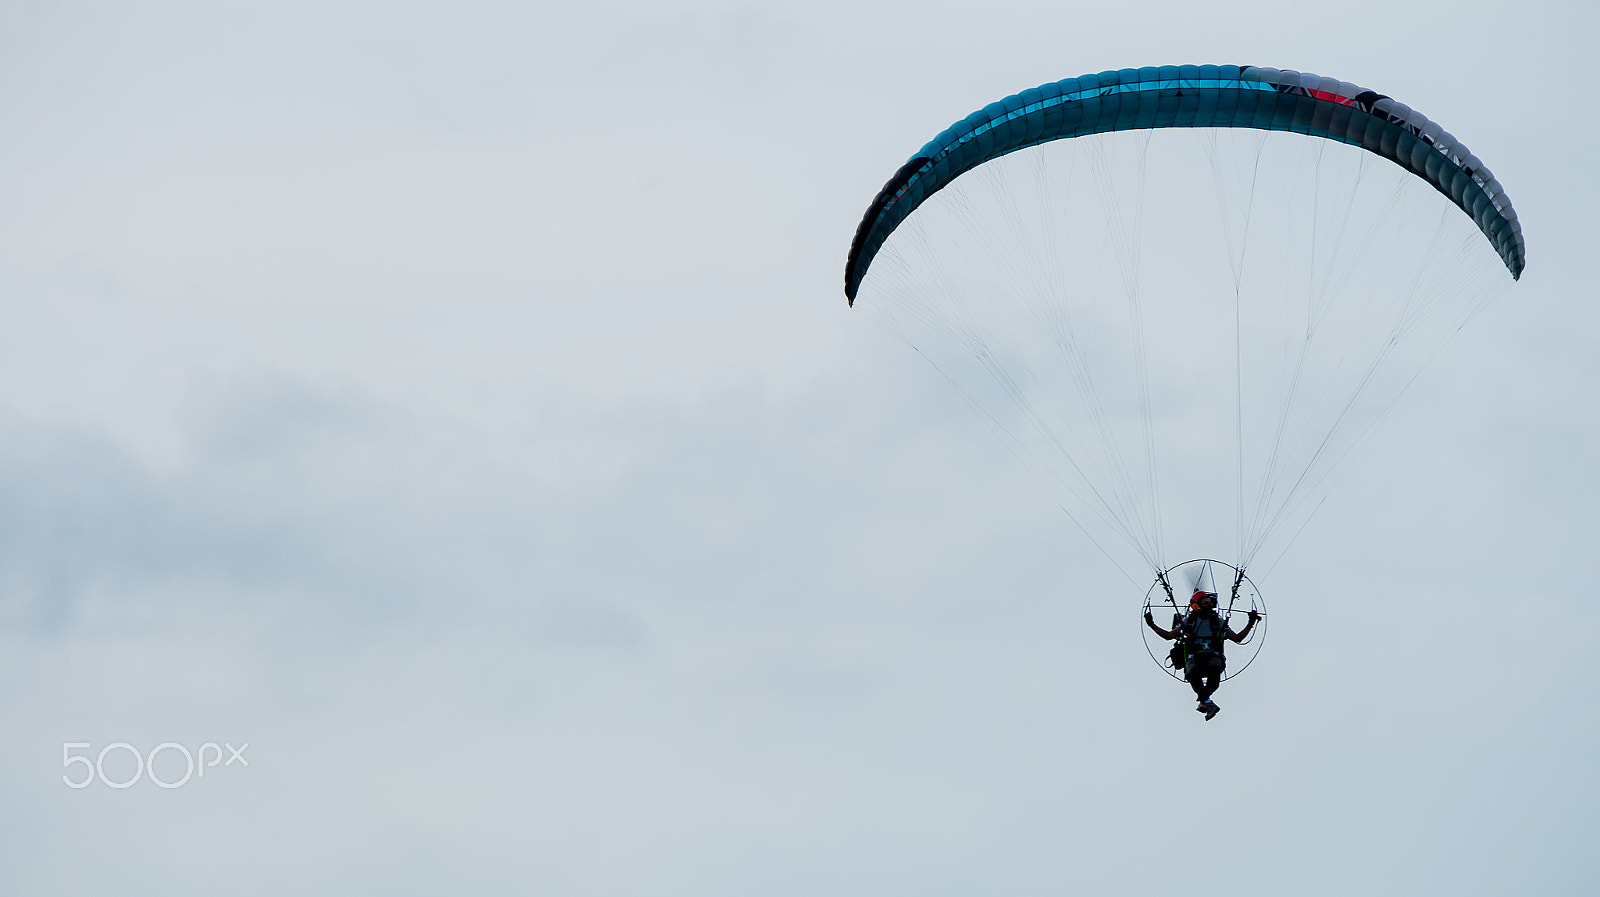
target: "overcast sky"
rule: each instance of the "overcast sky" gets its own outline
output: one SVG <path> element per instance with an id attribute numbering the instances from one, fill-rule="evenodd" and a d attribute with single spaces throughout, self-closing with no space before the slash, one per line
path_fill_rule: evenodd
<path id="1" fill-rule="evenodd" d="M 1593 655 L 1600 353 L 1595 353 L 1593 44 L 1600 18 L 1590 3 L 1186 4 L 741 3 L 0 3 L 0 892 L 213 894 L 866 895 L 1587 893 L 1593 886 L 1600 682 Z M 1146 656 L 1137 631 L 1141 591 L 1096 552 L 928 366 L 843 300 L 841 268 L 856 221 L 888 174 L 951 121 L 1016 90 L 1105 68 L 1189 62 L 1245 63 L 1326 73 L 1399 97 L 1460 136 L 1506 185 L 1528 236 L 1527 273 L 1439 354 L 1267 582 L 1273 639 L 1210 724 Z M 62 745 L 92 758 L 116 743 L 250 746 L 180 787 L 66 787 Z M 120 748 L 104 759 L 113 780 L 133 772 Z M 155 769 L 170 781 L 185 768 L 171 749 Z"/>

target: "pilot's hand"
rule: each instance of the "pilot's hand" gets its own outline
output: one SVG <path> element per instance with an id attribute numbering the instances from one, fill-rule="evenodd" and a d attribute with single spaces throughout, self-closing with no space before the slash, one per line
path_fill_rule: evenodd
<path id="1" fill-rule="evenodd" d="M 1249 620 L 1253 623 L 1259 620 L 1261 616 L 1260 612 L 1254 609 L 1251 609 L 1248 614 Z"/>
<path id="2" fill-rule="evenodd" d="M 1153 626 L 1154 622 L 1152 614 L 1147 610 L 1143 617 L 1147 623 Z"/>

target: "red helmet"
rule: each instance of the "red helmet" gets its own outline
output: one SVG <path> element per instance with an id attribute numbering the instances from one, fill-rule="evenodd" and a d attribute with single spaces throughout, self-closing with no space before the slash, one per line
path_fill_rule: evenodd
<path id="1" fill-rule="evenodd" d="M 1215 601 L 1217 597 L 1216 593 L 1208 591 L 1196 589 L 1191 597 L 1189 604 L 1192 609 L 1197 609 L 1202 598 L 1209 597 Z"/>

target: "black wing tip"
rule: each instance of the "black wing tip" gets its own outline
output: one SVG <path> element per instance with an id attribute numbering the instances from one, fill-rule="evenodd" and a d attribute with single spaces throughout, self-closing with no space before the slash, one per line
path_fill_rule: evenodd
<path id="1" fill-rule="evenodd" d="M 899 192 L 923 166 L 930 161 L 927 157 L 919 154 L 902 165 L 878 193 L 857 227 L 848 255 L 845 276 L 845 292 L 849 304 L 852 308 L 861 281 L 865 275 L 865 270 L 858 271 L 870 232 L 884 209 L 895 199 Z M 868 255 L 868 265 L 872 258 Z"/>

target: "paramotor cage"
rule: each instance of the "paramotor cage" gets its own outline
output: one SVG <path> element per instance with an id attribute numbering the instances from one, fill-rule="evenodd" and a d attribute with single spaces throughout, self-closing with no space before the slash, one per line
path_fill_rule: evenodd
<path id="1" fill-rule="evenodd" d="M 1255 585 L 1242 570 L 1227 563 L 1211 559 L 1194 559 L 1161 571 L 1146 594 L 1142 613 L 1152 615 L 1163 628 L 1177 628 L 1179 616 L 1187 612 L 1187 599 L 1190 590 L 1200 589 L 1217 594 L 1217 610 L 1232 631 L 1242 632 L 1252 611 L 1260 615 L 1259 621 L 1244 642 L 1234 646 L 1223 679 L 1228 680 L 1241 673 L 1254 662 L 1264 643 L 1267 618 L 1265 602 Z M 1181 664 L 1174 664 L 1168 652 L 1177 644 L 1164 642 L 1146 626 L 1141 615 L 1140 627 L 1147 653 L 1168 675 L 1180 680 L 1185 678 Z M 1160 615 L 1170 611 L 1174 619 L 1170 627 Z M 1162 647 L 1159 657 L 1153 641 Z"/>

